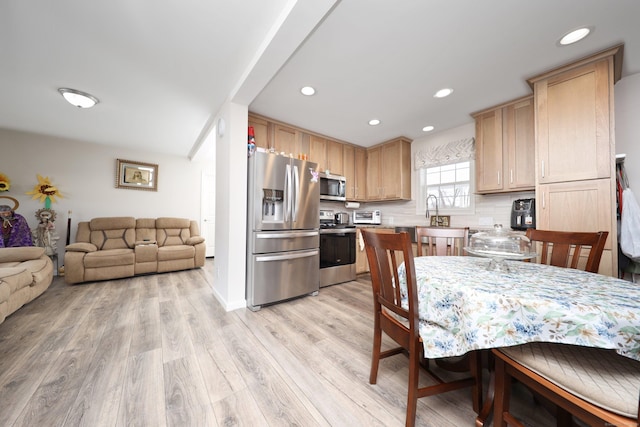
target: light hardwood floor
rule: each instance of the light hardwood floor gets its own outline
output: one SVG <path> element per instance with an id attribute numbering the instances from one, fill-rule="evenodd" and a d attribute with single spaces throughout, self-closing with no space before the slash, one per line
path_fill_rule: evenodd
<path id="1" fill-rule="evenodd" d="M 406 397 L 407 365 L 405 356 L 399 355 L 381 362 L 377 385 L 368 384 L 372 335 L 371 292 L 367 278 L 322 289 L 317 297 L 309 296 L 263 308 L 258 313 L 243 309 L 226 313 L 212 295 L 212 259 L 202 269 L 70 286 L 58 277 L 44 294 L 0 323 L 0 426 L 352 426 L 404 426 Z M 474 418 L 468 389 L 418 400 L 417 426 L 473 426 Z M 529 426 L 549 426 L 554 420 L 525 393 L 517 394 L 514 404 Z"/>

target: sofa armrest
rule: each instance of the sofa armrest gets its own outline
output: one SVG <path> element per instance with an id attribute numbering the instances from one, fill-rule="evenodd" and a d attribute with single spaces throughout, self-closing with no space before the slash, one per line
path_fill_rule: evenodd
<path id="1" fill-rule="evenodd" d="M 187 238 L 185 242 L 185 244 L 194 246 L 205 241 L 204 237 L 200 236 L 192 236 L 188 238 Z"/>
<path id="2" fill-rule="evenodd" d="M 94 252 L 98 250 L 96 245 L 86 242 L 78 242 L 67 245 L 65 248 L 66 251 L 73 252 Z"/>
<path id="3" fill-rule="evenodd" d="M 2 248 L 0 251 L 0 263 L 5 262 L 21 262 L 40 258 L 44 253 L 44 247 L 30 246 L 28 247 L 16 247 Z"/>

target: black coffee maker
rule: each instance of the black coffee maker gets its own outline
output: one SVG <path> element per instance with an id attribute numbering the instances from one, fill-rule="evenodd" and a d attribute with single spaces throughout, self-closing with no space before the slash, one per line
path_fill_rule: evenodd
<path id="1" fill-rule="evenodd" d="M 536 228 L 535 205 L 535 201 L 534 197 L 529 199 L 519 199 L 514 201 L 511 214 L 511 228 L 514 230 L 525 230 L 529 228 Z"/>

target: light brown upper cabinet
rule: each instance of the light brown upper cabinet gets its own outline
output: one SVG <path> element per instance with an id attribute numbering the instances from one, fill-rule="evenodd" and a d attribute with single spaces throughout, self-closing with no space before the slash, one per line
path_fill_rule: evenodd
<path id="1" fill-rule="evenodd" d="M 330 170 L 331 174 L 339 175 L 343 175 L 344 173 L 343 146 L 345 145 L 335 141 L 331 140 L 327 140 L 326 151 L 326 169 Z"/>
<path id="2" fill-rule="evenodd" d="M 318 170 L 324 172 L 327 168 L 326 147 L 327 143 L 327 139 L 313 135 L 309 135 L 309 160 L 318 164 Z"/>
<path id="3" fill-rule="evenodd" d="M 620 78 L 623 45 L 619 45 L 612 48 L 528 80 L 534 90 L 537 158 L 536 217 L 537 227 L 565 231 L 608 231 L 609 233 L 599 272 L 613 276 L 618 275 L 617 254 L 617 235 L 615 191 L 614 83 Z"/>
<path id="4" fill-rule="evenodd" d="M 271 127 L 269 122 L 265 119 L 249 115 L 248 120 L 248 126 L 254 127 L 255 139 L 256 147 L 260 147 L 269 150 L 273 145 L 271 135 Z"/>
<path id="5" fill-rule="evenodd" d="M 309 135 L 309 160 L 317 163 L 320 171 L 328 171 L 334 175 L 344 175 L 343 144 L 339 142 L 313 135 Z"/>
<path id="6" fill-rule="evenodd" d="M 612 131 L 613 117 L 613 59 L 609 60 L 603 59 L 577 66 L 565 71 L 529 80 L 534 86 L 536 101 L 538 163 L 538 177 L 540 183 L 547 183 L 611 177 L 611 166 L 614 156 Z"/>
<path id="7" fill-rule="evenodd" d="M 345 144 L 343 147 L 343 174 L 346 179 L 346 198 L 351 201 L 355 200 L 356 177 L 355 168 L 355 147 L 350 145 Z"/>
<path id="8" fill-rule="evenodd" d="M 343 149 L 344 174 L 347 183 L 346 194 L 347 201 L 366 201 L 366 194 L 365 190 L 366 182 L 366 149 L 344 144 Z"/>
<path id="9" fill-rule="evenodd" d="M 290 154 L 295 158 L 301 150 L 301 132 L 294 128 L 285 126 L 278 124 L 274 124 L 274 145 L 275 151 L 281 153 L 282 151 L 286 155 Z"/>
<path id="10" fill-rule="evenodd" d="M 409 200 L 411 197 L 411 140 L 401 137 L 371 148 L 367 150 L 367 183 L 366 188 L 367 196 L 367 200 Z"/>
<path id="11" fill-rule="evenodd" d="M 472 114 L 476 122 L 476 192 L 480 194 L 533 190 L 535 186 L 535 148 L 533 95 L 522 98 Z"/>
<path id="12" fill-rule="evenodd" d="M 367 162 L 367 156 L 366 149 L 362 148 L 355 148 L 355 177 L 354 200 L 359 201 L 365 201 L 367 196 L 366 192 Z"/>

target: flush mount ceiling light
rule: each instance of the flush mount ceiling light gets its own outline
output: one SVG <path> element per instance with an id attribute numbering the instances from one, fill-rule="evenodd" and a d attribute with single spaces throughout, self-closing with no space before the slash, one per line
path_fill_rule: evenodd
<path id="1" fill-rule="evenodd" d="M 63 97 L 71 104 L 79 108 L 90 108 L 97 104 L 99 101 L 98 99 L 90 94 L 80 91 L 74 89 L 66 88 L 59 88 L 58 90 Z"/>
<path id="2" fill-rule="evenodd" d="M 307 96 L 311 96 L 315 94 L 315 90 L 314 88 L 309 86 L 305 86 L 300 90 L 303 95 Z"/>
<path id="3" fill-rule="evenodd" d="M 453 89 L 449 88 L 444 88 L 439 90 L 434 94 L 435 99 L 436 98 L 443 98 L 448 96 L 453 93 Z"/>
<path id="4" fill-rule="evenodd" d="M 374 126 L 378 125 L 382 122 L 378 119 L 371 119 L 368 123 L 369 125 Z"/>
<path id="5" fill-rule="evenodd" d="M 421 129 L 425 132 L 429 132 L 434 130 L 434 126 L 428 125 L 430 126 L 426 126 Z"/>
<path id="6" fill-rule="evenodd" d="M 591 28 L 587 27 L 583 27 L 575 30 L 573 30 L 563 36 L 559 41 L 559 45 L 564 46 L 572 44 L 577 42 L 585 38 L 591 32 Z"/>

